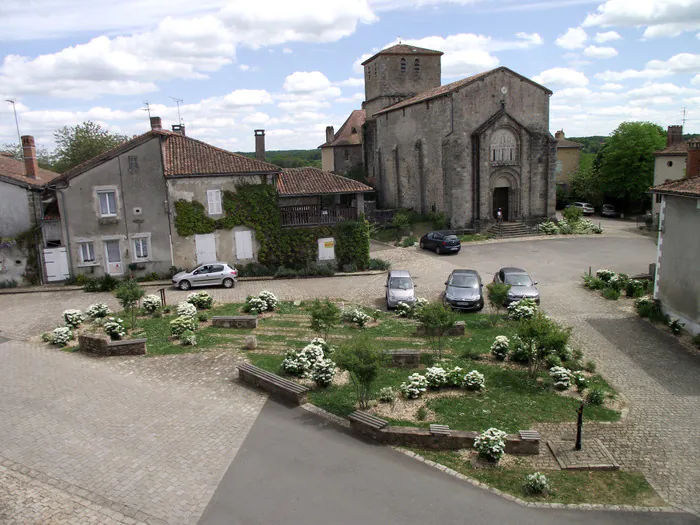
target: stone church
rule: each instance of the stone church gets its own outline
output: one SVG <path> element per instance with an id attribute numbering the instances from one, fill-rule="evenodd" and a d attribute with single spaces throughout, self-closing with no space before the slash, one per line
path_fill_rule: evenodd
<path id="1" fill-rule="evenodd" d="M 364 162 L 368 177 L 374 180 L 380 208 L 410 208 L 420 212 L 441 211 L 447 214 L 453 227 L 484 227 L 493 221 L 497 210 L 501 208 L 506 221 L 533 220 L 553 216 L 555 212 L 555 193 L 556 141 L 549 132 L 549 108 L 550 90 L 504 66 L 441 86 L 441 52 L 400 44 L 379 52 L 364 62 L 365 98 L 363 105 L 366 120 L 362 138 Z"/>

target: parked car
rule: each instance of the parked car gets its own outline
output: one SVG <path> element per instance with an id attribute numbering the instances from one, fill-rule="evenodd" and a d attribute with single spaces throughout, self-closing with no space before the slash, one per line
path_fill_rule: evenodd
<path id="1" fill-rule="evenodd" d="M 185 291 L 192 287 L 205 286 L 222 286 L 226 288 L 232 288 L 238 280 L 238 272 L 235 267 L 224 262 L 214 262 L 200 265 L 191 272 L 179 272 L 172 277 L 172 282 L 175 287 Z"/>
<path id="2" fill-rule="evenodd" d="M 458 253 L 461 248 L 461 243 L 454 231 L 432 231 L 421 237 L 419 245 L 421 249 L 427 249 L 434 250 L 437 254 L 450 253 Z"/>
<path id="3" fill-rule="evenodd" d="M 611 217 L 613 218 L 618 216 L 618 215 L 613 205 L 608 204 L 604 204 L 601 209 L 601 216 L 606 217 Z"/>
<path id="4" fill-rule="evenodd" d="M 583 215 L 593 215 L 595 211 L 594 207 L 591 204 L 582 202 L 574 202 L 566 206 L 566 208 L 575 207 L 576 207 L 582 210 Z"/>
<path id="5" fill-rule="evenodd" d="M 388 273 L 386 286 L 386 299 L 387 309 L 392 309 L 397 307 L 400 301 L 410 305 L 416 303 L 415 289 L 415 285 L 409 272 L 405 270 L 393 270 Z"/>
<path id="6" fill-rule="evenodd" d="M 518 268 L 510 267 L 506 267 L 500 269 L 494 276 L 493 282 L 498 283 L 502 283 L 510 285 L 508 296 L 503 306 L 507 306 L 524 298 L 533 298 L 538 305 L 540 302 L 540 295 L 536 286 L 538 281 L 533 281 L 525 270 Z"/>
<path id="7" fill-rule="evenodd" d="M 444 304 L 454 309 L 463 310 L 480 310 L 484 308 L 483 287 L 483 283 L 481 277 L 475 270 L 463 269 L 457 269 L 452 272 L 445 283 L 446 287 L 443 298 Z"/>

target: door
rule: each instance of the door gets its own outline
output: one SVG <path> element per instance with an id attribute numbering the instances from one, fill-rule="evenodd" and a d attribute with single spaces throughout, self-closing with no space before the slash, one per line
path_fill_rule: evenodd
<path id="1" fill-rule="evenodd" d="M 109 241 L 104 241 L 106 265 L 106 270 L 109 275 L 123 275 L 123 268 L 121 256 L 120 244 L 120 240 L 107 240 Z"/>
<path id="2" fill-rule="evenodd" d="M 241 231 L 236 231 L 234 234 L 236 253 L 236 259 L 239 260 L 253 259 L 253 253 L 252 232 L 248 230 Z"/>
<path id="3" fill-rule="evenodd" d="M 60 248 L 44 249 L 43 252 L 46 271 L 46 278 L 48 282 L 62 281 L 67 279 L 71 276 L 69 272 L 67 251 L 65 247 Z"/>
<path id="4" fill-rule="evenodd" d="M 334 248 L 335 244 L 334 242 L 334 238 L 322 238 L 318 239 L 318 261 L 335 260 Z"/>
<path id="5" fill-rule="evenodd" d="M 207 284 L 212 285 L 221 285 L 223 281 L 224 271 L 224 266 L 220 264 L 216 265 L 212 265 L 210 266 L 207 280 Z"/>
<path id="6" fill-rule="evenodd" d="M 504 221 L 509 221 L 509 212 L 508 208 L 509 196 L 509 187 L 500 187 L 494 189 L 493 198 L 493 217 L 496 218 L 497 214 L 497 210 L 500 208 L 502 211 Z"/>
<path id="7" fill-rule="evenodd" d="M 197 264 L 210 263 L 216 261 L 216 247 L 215 234 L 201 234 L 199 235 L 195 235 L 195 246 L 196 250 Z"/>

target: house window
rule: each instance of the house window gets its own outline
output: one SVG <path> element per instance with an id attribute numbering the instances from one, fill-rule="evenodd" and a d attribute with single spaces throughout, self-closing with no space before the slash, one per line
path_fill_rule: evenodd
<path id="1" fill-rule="evenodd" d="M 128 157 L 129 169 L 130 171 L 134 171 L 139 169 L 137 156 L 130 156 Z"/>
<path id="2" fill-rule="evenodd" d="M 401 73 L 406 72 L 407 68 L 407 63 L 405 58 L 402 58 L 401 61 Z"/>
<path id="3" fill-rule="evenodd" d="M 148 237 L 140 237 L 134 239 L 134 258 L 137 260 L 141 260 L 148 259 L 149 255 Z"/>
<path id="4" fill-rule="evenodd" d="M 116 191 L 112 190 L 107 190 L 105 191 L 97 191 L 99 202 L 100 217 L 113 217 L 117 215 L 116 200 Z"/>
<path id="5" fill-rule="evenodd" d="M 367 78 L 370 79 L 371 79 L 371 66 L 367 66 Z"/>
<path id="6" fill-rule="evenodd" d="M 345 148 L 344 151 L 344 157 L 345 161 L 349 161 L 350 155 L 349 149 Z"/>
<path id="7" fill-rule="evenodd" d="M 83 264 L 87 264 L 95 262 L 94 242 L 79 242 L 79 248 L 80 262 Z"/>
<path id="8" fill-rule="evenodd" d="M 673 165 L 673 161 L 668 161 L 667 164 L 668 167 L 672 167 Z"/>
<path id="9" fill-rule="evenodd" d="M 419 59 L 415 59 L 414 62 L 414 72 L 418 73 L 419 71 L 420 73 L 420 61 Z"/>
<path id="10" fill-rule="evenodd" d="M 221 190 L 216 189 L 214 190 L 208 190 L 207 193 L 208 207 L 208 211 L 209 215 L 217 215 L 222 213 Z"/>

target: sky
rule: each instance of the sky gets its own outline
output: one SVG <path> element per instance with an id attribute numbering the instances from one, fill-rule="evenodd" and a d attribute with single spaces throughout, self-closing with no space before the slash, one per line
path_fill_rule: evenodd
<path id="1" fill-rule="evenodd" d="M 3 0 L 0 4 L 0 144 L 18 142 L 12 104 L 4 99 L 14 99 L 21 133 L 35 136 L 38 146 L 53 149 L 53 130 L 90 119 L 115 132 L 132 136 L 149 130 L 146 101 L 153 116 L 160 116 L 167 130 L 181 118 L 188 135 L 233 151 L 254 151 L 253 129 L 266 129 L 267 150 L 315 148 L 323 142 L 327 124 L 339 128 L 353 109 L 360 108 L 364 95 L 361 61 L 382 49 L 400 41 L 442 51 L 443 84 L 503 65 L 552 89 L 549 131 L 563 129 L 567 136 L 608 135 L 625 120 L 648 120 L 664 126 L 680 124 L 686 108 L 685 133 L 700 133 L 700 0 L 196 0 Z M 174 100 L 180 98 L 180 118 Z"/>

